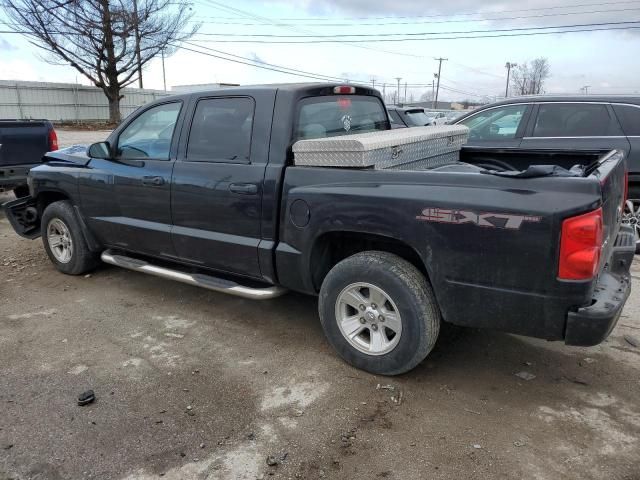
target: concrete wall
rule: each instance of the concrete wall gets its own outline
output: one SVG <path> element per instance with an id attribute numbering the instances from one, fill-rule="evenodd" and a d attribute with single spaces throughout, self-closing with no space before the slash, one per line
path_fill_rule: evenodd
<path id="1" fill-rule="evenodd" d="M 47 119 L 53 121 L 78 122 L 101 121 L 108 121 L 108 103 L 103 91 L 97 88 L 75 84 L 0 80 L 0 118 L 5 119 Z M 124 97 L 120 103 L 121 113 L 123 118 L 135 110 L 139 106 L 169 94 L 160 90 L 144 90 L 132 88 L 127 88 L 122 91 Z"/>

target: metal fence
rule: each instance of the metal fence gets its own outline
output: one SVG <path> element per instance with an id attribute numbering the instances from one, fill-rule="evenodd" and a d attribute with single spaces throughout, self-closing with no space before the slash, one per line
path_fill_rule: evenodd
<path id="1" fill-rule="evenodd" d="M 107 98 L 100 88 L 75 84 L 0 80 L 0 118 L 25 119 L 46 119 L 58 122 L 80 122 L 107 121 L 109 118 Z M 128 88 L 122 90 L 123 98 L 120 102 L 121 115 L 124 118 L 139 106 L 169 94 L 166 91 Z"/>

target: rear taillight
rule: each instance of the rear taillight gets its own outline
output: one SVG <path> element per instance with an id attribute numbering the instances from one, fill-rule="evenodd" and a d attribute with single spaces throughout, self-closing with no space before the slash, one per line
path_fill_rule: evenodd
<path id="1" fill-rule="evenodd" d="M 603 232 L 602 209 L 598 209 L 591 212 L 563 220 L 560 244 L 560 254 L 558 274 L 558 278 L 564 280 L 585 280 L 593 278 L 596 274 L 599 264 L 603 239 Z"/>
<path id="2" fill-rule="evenodd" d="M 355 94 L 356 90 L 356 88 L 352 86 L 338 86 L 334 87 L 333 92 L 335 94 Z"/>
<path id="3" fill-rule="evenodd" d="M 54 129 L 52 128 L 49 132 L 48 138 L 49 146 L 49 151 L 51 151 L 58 150 L 59 146 L 58 145 L 58 140 L 57 135 Z"/>

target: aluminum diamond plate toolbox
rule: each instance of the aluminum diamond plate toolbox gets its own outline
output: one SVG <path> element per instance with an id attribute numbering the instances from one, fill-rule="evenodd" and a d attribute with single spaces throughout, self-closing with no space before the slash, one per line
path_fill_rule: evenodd
<path id="1" fill-rule="evenodd" d="M 426 170 L 441 166 L 454 164 L 459 162 L 460 153 L 457 149 L 456 151 L 429 157 L 415 161 L 392 166 L 390 169 L 401 170 Z"/>
<path id="2" fill-rule="evenodd" d="M 377 169 L 396 168 L 404 164 L 412 164 L 435 157 L 446 158 L 446 154 L 458 152 L 468 137 L 468 127 L 457 126 L 435 126 L 406 128 L 316 139 L 300 140 L 293 145 L 294 163 L 301 166 L 345 167 L 356 168 L 372 168 Z"/>

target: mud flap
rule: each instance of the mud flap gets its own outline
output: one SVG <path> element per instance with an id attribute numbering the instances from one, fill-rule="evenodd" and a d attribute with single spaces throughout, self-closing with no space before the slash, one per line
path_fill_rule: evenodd
<path id="1" fill-rule="evenodd" d="M 4 203 L 2 206 L 7 217 L 14 230 L 21 236 L 25 238 L 32 239 L 38 238 L 41 234 L 39 216 L 37 208 L 37 200 L 29 196 Z"/>

